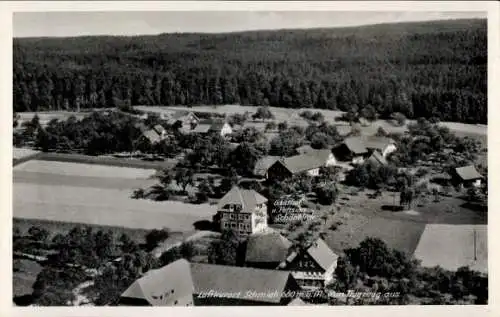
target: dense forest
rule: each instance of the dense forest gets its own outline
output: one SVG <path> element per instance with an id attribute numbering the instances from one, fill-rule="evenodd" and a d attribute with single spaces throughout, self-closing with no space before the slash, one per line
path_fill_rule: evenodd
<path id="1" fill-rule="evenodd" d="M 202 105 L 236 104 L 293 108 L 303 107 L 344 110 L 355 109 L 361 110 L 368 105 L 373 106 L 381 117 L 386 117 L 395 112 L 401 112 L 409 118 L 436 117 L 442 120 L 475 123 L 487 123 L 487 35 L 486 20 L 452 20 L 444 21 L 392 24 L 330 29 L 259 31 L 219 34 L 168 34 L 128 37 L 102 36 L 66 38 L 17 38 L 13 40 L 14 60 L 14 111 L 30 111 L 108 107 L 123 105 Z"/>

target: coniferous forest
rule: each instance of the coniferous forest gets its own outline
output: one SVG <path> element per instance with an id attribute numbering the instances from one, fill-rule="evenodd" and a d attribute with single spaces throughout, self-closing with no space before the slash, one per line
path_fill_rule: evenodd
<path id="1" fill-rule="evenodd" d="M 475 123 L 487 123 L 487 35 L 486 20 L 452 20 L 428 22 L 393 24 L 331 29 L 259 31 L 218 34 L 167 34 L 129 37 L 103 36 L 65 38 L 16 38 L 13 42 L 14 55 L 13 84 L 14 111 L 69 110 L 127 105 L 206 105 L 235 104 L 292 108 L 306 107 L 343 110 L 360 109 L 372 104 L 382 118 L 400 111 L 409 118 L 436 117 L 442 120 Z"/>

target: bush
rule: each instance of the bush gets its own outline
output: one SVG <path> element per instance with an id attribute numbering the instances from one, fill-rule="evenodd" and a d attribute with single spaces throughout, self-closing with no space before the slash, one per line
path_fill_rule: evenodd
<path id="1" fill-rule="evenodd" d="M 48 237 L 50 233 L 46 229 L 35 226 L 33 226 L 29 228 L 28 233 L 30 235 L 33 240 L 44 243 Z"/>
<path id="2" fill-rule="evenodd" d="M 167 229 L 163 229 L 157 230 L 159 229 L 153 229 L 145 235 L 146 247 L 147 250 L 150 251 L 157 247 L 160 243 L 166 240 L 170 235 L 169 231 Z"/>
<path id="3" fill-rule="evenodd" d="M 406 122 L 406 118 L 403 114 L 398 112 L 393 114 L 392 117 L 396 122 L 399 126 L 403 126 Z"/>
<path id="4" fill-rule="evenodd" d="M 145 193 L 144 189 L 140 188 L 135 190 L 134 191 L 132 195 L 132 198 L 135 199 L 144 199 L 145 197 Z"/>

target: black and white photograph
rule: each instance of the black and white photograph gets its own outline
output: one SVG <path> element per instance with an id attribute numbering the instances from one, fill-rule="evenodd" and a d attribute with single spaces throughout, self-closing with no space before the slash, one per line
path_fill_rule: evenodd
<path id="1" fill-rule="evenodd" d="M 263 10 L 226 11 L 222 10 L 148 11 L 54 11 L 12 12 L 12 306 L 25 307 L 64 306 L 348 306 L 371 305 L 489 305 L 488 260 L 488 89 L 488 67 L 488 11 L 480 11 L 407 11 Z"/>

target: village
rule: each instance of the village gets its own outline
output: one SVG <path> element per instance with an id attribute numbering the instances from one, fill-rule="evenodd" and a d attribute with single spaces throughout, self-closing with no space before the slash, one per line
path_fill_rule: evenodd
<path id="1" fill-rule="evenodd" d="M 163 214 L 170 212 L 169 202 L 203 207 L 205 218 L 192 224 L 198 232 L 174 246 L 162 244 L 169 234 L 162 236 L 157 229 L 175 230 L 176 216 L 168 223 L 155 223 L 158 242 L 149 251 L 154 263 L 134 274 L 138 279 L 113 291 L 122 290 L 114 301 L 118 305 L 180 306 L 217 305 L 299 305 L 326 303 L 340 300 L 329 298 L 329 291 L 340 290 L 338 263 L 347 248 L 374 237 L 412 257 L 416 255 L 423 265 L 430 268 L 438 265 L 452 271 L 465 265 L 486 274 L 487 262 L 485 251 L 485 212 L 467 210 L 462 207 L 457 211 L 445 211 L 442 202 L 465 196 L 468 205 L 480 206 L 487 198 L 487 181 L 471 161 L 461 156 L 482 153 L 446 129 L 424 120 L 409 124 L 404 134 L 372 128 L 375 123 L 359 118 L 350 123 L 328 122 L 322 116 L 312 121 L 306 111 L 294 113 L 296 120 L 304 119 L 305 124 L 288 126 L 286 121 L 278 122 L 271 108 L 262 107 L 252 114 L 246 112 L 227 114 L 181 110 L 155 112 L 141 110 L 127 111 L 111 109 L 86 114 L 80 119 L 70 118 L 41 121 L 37 115 L 24 121 L 18 117 L 17 130 L 24 147 L 32 147 L 33 154 L 13 161 L 15 166 L 37 162 L 87 165 L 87 174 L 97 165 L 147 168 L 156 170 L 148 186 L 129 191 L 131 201 L 156 201 Z M 118 121 L 126 120 L 134 140 L 130 151 L 118 155 L 92 158 L 61 142 L 61 136 L 68 133 L 65 122 L 81 122 L 102 118 Z M 441 133 L 441 138 L 455 141 L 442 147 L 449 159 L 447 164 L 430 149 L 425 149 L 427 155 L 402 167 L 401 147 L 408 152 L 408 141 L 430 142 L 425 133 Z M 399 238 L 396 233 L 412 226 L 413 237 Z M 343 232 L 343 226 L 352 231 L 360 220 L 366 223 L 354 232 Z M 437 237 L 433 226 L 449 226 Z M 93 273 L 89 285 L 97 285 L 99 278 Z M 436 241 L 444 235 L 449 237 L 437 248 Z M 187 256 L 173 250 L 192 249 Z M 370 234 L 378 225 L 384 233 Z M 408 298 L 397 297 L 393 302 L 402 303 Z M 473 220 L 459 220 L 470 213 Z M 384 201 L 377 207 L 371 207 L 376 200 Z M 21 246 L 18 255 L 28 253 Z M 86 294 L 84 304 L 92 304 Z M 53 134 L 50 139 L 39 134 Z M 121 261 L 125 261 L 124 256 L 115 255 Z M 448 251 L 445 257 L 439 255 L 444 250 Z M 436 205 L 427 211 L 426 205 Z M 360 236 L 353 240 L 352 233 Z"/>

